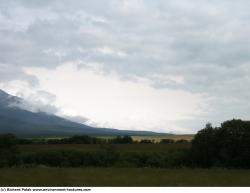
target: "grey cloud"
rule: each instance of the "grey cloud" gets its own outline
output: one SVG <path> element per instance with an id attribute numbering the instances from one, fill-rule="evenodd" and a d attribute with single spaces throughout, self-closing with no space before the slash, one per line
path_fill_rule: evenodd
<path id="1" fill-rule="evenodd" d="M 55 114 L 59 112 L 59 109 L 55 106 L 52 104 L 55 102 L 56 98 L 56 96 L 48 92 L 39 90 L 39 91 L 34 92 L 31 94 L 27 96 L 23 95 L 23 93 L 18 91 L 17 96 L 21 98 L 22 99 L 15 104 L 11 104 L 14 106 L 16 106 L 23 109 L 34 112 L 44 112 L 48 114 Z"/>
<path id="2" fill-rule="evenodd" d="M 89 121 L 89 119 L 81 116 L 67 116 L 63 115 L 64 118 L 78 123 L 85 124 Z"/>
<path id="3" fill-rule="evenodd" d="M 250 2 L 246 0 L 232 1 L 223 0 L 219 1 L 214 0 L 188 1 L 183 0 L 171 1 L 160 0 L 156 1 L 119 1 L 115 0 L 107 1 L 62 1 L 54 0 L 37 1 L 22 0 L 18 1 L 1 1 L 0 16 L 0 53 L 0 62 L 4 65 L 0 66 L 0 74 L 5 71 L 7 64 L 11 66 L 0 80 L 5 81 L 17 78 L 31 80 L 36 78 L 23 74 L 22 67 L 37 66 L 52 68 L 69 61 L 77 61 L 84 67 L 91 67 L 91 63 L 100 64 L 101 69 L 108 74 L 112 71 L 116 71 L 124 80 L 139 77 L 151 80 L 153 86 L 159 89 L 163 88 L 178 89 L 196 93 L 202 93 L 211 98 L 211 111 L 206 117 L 223 119 L 236 115 L 246 117 L 249 103 L 248 99 L 250 94 L 248 90 L 250 66 L 250 29 L 248 25 L 250 19 L 249 8 Z M 183 78 L 182 82 L 168 80 L 167 76 L 179 76 Z M 106 54 L 96 50 L 106 47 L 111 48 L 113 52 Z M 124 53 L 123 57 L 117 53 Z M 164 81 L 162 77 L 166 77 Z"/>
<path id="4" fill-rule="evenodd" d="M 21 68 L 14 66 L 16 65 L 8 64 L 1 64 L 0 62 L 0 82 L 2 83 L 15 80 L 20 80 L 28 82 L 29 85 L 32 86 L 36 86 L 38 83 L 38 81 L 36 77 L 31 75 L 28 75 L 24 72 L 23 72 Z"/>

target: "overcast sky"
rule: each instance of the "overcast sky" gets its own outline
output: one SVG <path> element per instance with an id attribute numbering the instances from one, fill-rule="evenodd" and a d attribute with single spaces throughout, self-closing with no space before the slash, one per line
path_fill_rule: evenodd
<path id="1" fill-rule="evenodd" d="M 234 118 L 249 119 L 250 109 L 250 24 L 250 1 L 246 0 L 110 0 L 42 0 L 38 1 L 30 0 L 0 0 L 0 88 L 14 95 L 20 96 L 27 100 L 35 107 L 47 112 L 67 117 L 76 121 L 96 126 L 130 129 L 161 131 L 176 133 L 194 133 L 204 126 L 207 121 L 216 125 L 225 120 Z"/>

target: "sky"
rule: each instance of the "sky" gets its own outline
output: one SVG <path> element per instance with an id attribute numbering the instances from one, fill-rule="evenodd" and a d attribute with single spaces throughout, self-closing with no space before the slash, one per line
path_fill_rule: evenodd
<path id="1" fill-rule="evenodd" d="M 33 111 L 43 111 L 51 114 L 55 114 L 82 123 L 99 127 L 109 127 L 121 129 L 146 130 L 175 133 L 194 133 L 203 128 L 208 121 L 217 127 L 221 122 L 234 118 L 249 120 L 250 106 L 250 25 L 250 1 L 246 0 L 146 0 L 111 0 L 107 1 L 99 0 L 44 0 L 40 1 L 26 0 L 0 0 L 0 88 L 11 94 L 24 98 L 28 102 L 21 107 Z"/>

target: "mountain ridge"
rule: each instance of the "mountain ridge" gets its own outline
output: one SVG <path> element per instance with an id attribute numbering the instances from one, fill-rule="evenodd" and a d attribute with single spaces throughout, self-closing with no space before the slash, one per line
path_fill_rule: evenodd
<path id="1" fill-rule="evenodd" d="M 12 133 L 18 136 L 64 136 L 81 135 L 104 136 L 132 135 L 138 136 L 141 135 L 160 135 L 164 134 L 151 131 L 141 131 L 127 130 L 123 130 L 108 128 L 103 128 L 93 127 L 83 124 L 74 122 L 56 115 L 51 115 L 44 112 L 32 112 L 28 110 L 23 109 L 16 105 L 22 103 L 24 100 L 21 98 L 11 95 L 4 91 L 0 89 L 0 133 Z"/>

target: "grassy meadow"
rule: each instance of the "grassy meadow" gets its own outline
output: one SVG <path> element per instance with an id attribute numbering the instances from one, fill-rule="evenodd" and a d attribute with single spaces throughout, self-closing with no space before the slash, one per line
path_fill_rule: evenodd
<path id="1" fill-rule="evenodd" d="M 168 169 L 146 168 L 44 168 L 4 168 L 0 169 L 0 186 L 88 186 L 92 187 L 101 186 L 113 186 L 117 187 L 122 186 L 127 186 L 131 187 L 135 186 L 158 187 L 167 187 L 172 186 L 176 187 L 211 186 L 250 186 L 250 170 L 235 170 L 213 169 Z"/>

